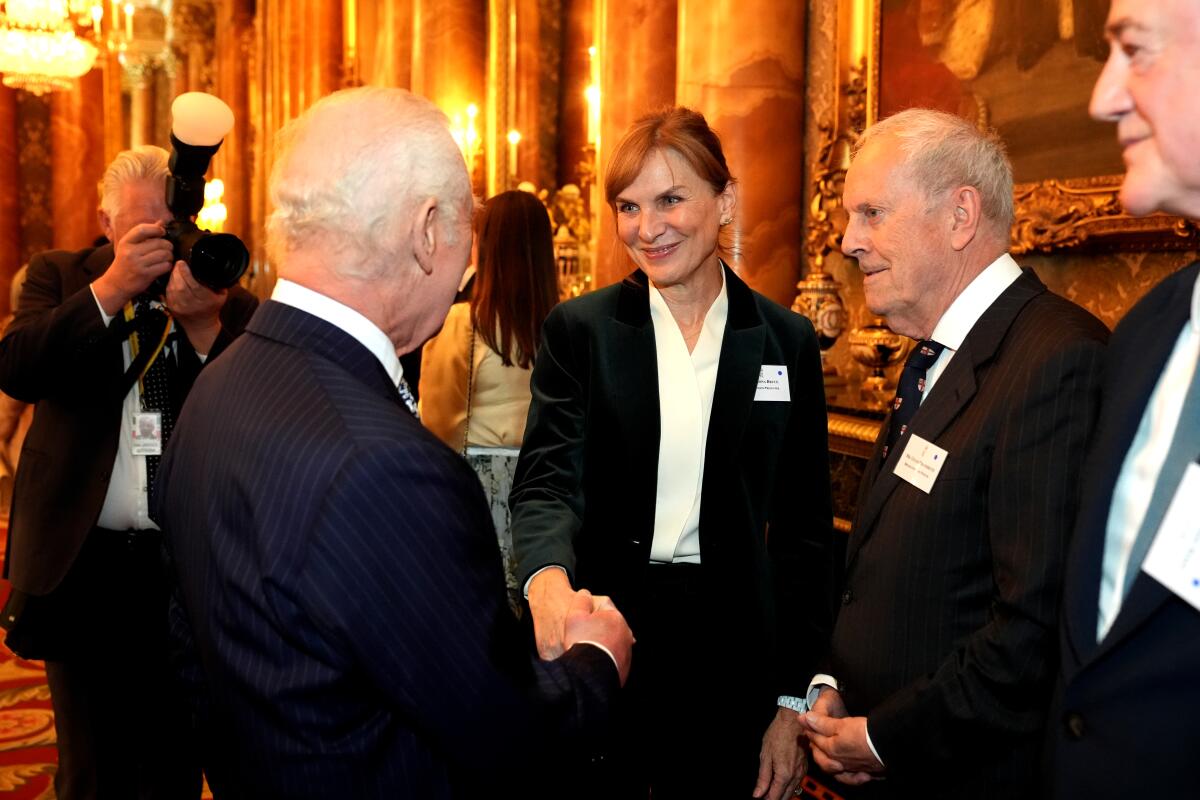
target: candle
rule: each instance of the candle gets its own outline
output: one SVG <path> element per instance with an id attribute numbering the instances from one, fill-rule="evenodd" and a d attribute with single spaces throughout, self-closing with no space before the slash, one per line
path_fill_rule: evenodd
<path id="1" fill-rule="evenodd" d="M 585 96 L 587 103 L 587 142 L 590 144 L 595 144 L 597 140 L 597 135 L 599 127 L 599 87 L 594 84 L 588 86 L 585 91 Z"/>
<path id="2" fill-rule="evenodd" d="M 133 19 L 134 7 L 132 3 L 126 3 L 124 8 L 125 14 L 125 38 L 128 40 L 132 40 Z"/>
<path id="3" fill-rule="evenodd" d="M 510 175 L 515 179 L 517 175 L 518 161 L 518 147 L 521 140 L 521 133 L 517 130 L 513 129 L 508 132 L 507 137 L 509 145 L 509 159 Z"/>

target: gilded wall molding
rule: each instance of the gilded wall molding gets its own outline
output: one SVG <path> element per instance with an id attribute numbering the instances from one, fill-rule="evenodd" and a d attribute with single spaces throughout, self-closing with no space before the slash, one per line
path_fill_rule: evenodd
<path id="1" fill-rule="evenodd" d="M 1077 179 L 1057 179 L 1017 185 L 1014 189 L 1016 220 L 1012 232 L 1012 251 L 1017 254 L 1080 249 L 1165 250 L 1189 250 L 1200 246 L 1200 230 L 1193 221 L 1157 213 L 1146 217 L 1134 217 L 1125 213 L 1118 198 L 1121 175 Z"/>
<path id="2" fill-rule="evenodd" d="M 837 0 L 836 66 L 833 72 L 837 94 L 831 111 L 818 121 L 810 184 L 809 222 L 805 247 L 810 269 L 819 269 L 828 254 L 838 249 L 845 218 L 841 211 L 840 194 L 849 158 L 849 150 L 861 130 L 874 122 L 878 114 L 880 26 L 880 0 Z M 1141 218 L 1125 214 L 1117 200 L 1121 175 L 1088 178 L 1048 180 L 1014 186 L 1015 221 L 1012 233 L 1012 252 L 1016 254 L 1104 250 L 1191 250 L 1200 246 L 1200 228 L 1184 218 L 1157 215 Z"/>

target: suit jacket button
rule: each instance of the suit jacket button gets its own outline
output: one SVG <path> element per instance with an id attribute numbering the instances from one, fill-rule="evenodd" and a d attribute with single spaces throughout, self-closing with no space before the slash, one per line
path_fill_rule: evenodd
<path id="1" fill-rule="evenodd" d="M 1085 732 L 1085 726 L 1083 718 L 1080 714 L 1072 712 L 1066 715 L 1065 722 L 1069 739 L 1077 741 L 1083 739 Z"/>
<path id="2" fill-rule="evenodd" d="M 843 605 L 849 605 L 853 599 L 853 595 L 850 589 L 846 589 L 843 593 L 841 600 Z"/>

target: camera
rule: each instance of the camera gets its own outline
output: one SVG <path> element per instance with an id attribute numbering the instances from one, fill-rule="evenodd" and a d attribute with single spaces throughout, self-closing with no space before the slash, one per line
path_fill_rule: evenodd
<path id="1" fill-rule="evenodd" d="M 174 219 L 166 226 L 165 238 L 173 244 L 174 260 L 186 262 L 196 280 L 213 291 L 220 291 L 235 285 L 249 266 L 249 252 L 239 238 L 229 233 L 213 233 L 199 228 L 193 220 L 204 205 L 205 174 L 213 157 L 233 124 L 232 112 L 226 104 L 214 96 L 199 92 L 190 92 L 179 96 L 172 104 L 173 125 L 170 139 L 172 147 L 168 165 L 169 174 L 166 186 L 166 204 Z M 154 288 L 160 296 L 164 292 L 169 273 L 158 279 Z"/>

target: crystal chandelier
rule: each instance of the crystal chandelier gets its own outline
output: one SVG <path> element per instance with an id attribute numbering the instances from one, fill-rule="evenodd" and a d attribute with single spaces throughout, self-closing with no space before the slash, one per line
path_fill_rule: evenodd
<path id="1" fill-rule="evenodd" d="M 73 81 L 90 70 L 99 52 L 93 43 L 75 35 L 76 21 L 98 27 L 104 8 L 97 3 L 70 0 L 8 0 L 0 17 L 0 68 L 5 86 L 22 89 L 37 95 L 56 90 L 70 89 Z"/>

